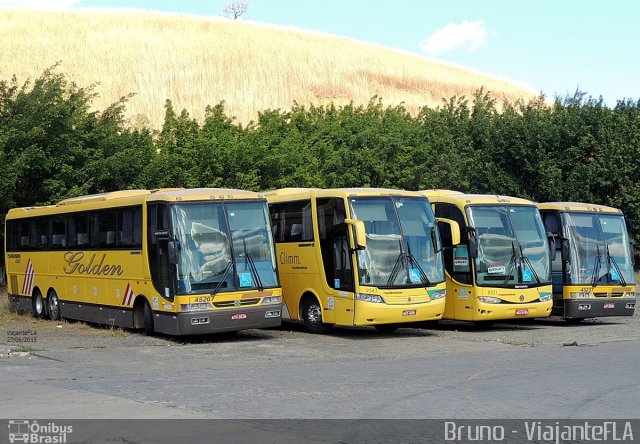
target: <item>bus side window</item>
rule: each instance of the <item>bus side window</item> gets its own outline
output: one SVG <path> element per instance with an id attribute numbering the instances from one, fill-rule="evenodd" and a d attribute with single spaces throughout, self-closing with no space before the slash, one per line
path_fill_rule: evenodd
<path id="1" fill-rule="evenodd" d="M 271 204 L 269 207 L 274 238 L 275 243 L 288 242 L 304 242 L 313 241 L 313 226 L 311 218 L 311 200 Z"/>

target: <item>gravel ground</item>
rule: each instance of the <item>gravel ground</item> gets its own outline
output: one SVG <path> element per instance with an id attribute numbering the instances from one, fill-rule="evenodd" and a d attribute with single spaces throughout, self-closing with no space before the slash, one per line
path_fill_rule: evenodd
<path id="1" fill-rule="evenodd" d="M 470 323 L 450 321 L 442 321 L 432 328 L 402 328 L 389 335 L 380 334 L 374 328 L 335 328 L 329 335 L 311 335 L 305 332 L 300 324 L 284 323 L 281 328 L 264 330 L 248 330 L 233 334 L 181 337 L 158 336 L 150 337 L 138 332 L 79 322 L 62 321 L 56 322 L 35 319 L 28 315 L 11 314 L 0 318 L 0 343 L 19 347 L 23 350 L 36 352 L 69 349 L 81 349 L 118 347 L 171 346 L 244 341 L 269 341 L 274 345 L 284 341 L 310 341 L 316 346 L 331 346 L 342 340 L 368 340 L 389 343 L 393 340 L 427 338 L 430 348 L 445 351 L 453 344 L 465 344 L 492 343 L 524 347 L 547 345 L 579 346 L 610 342 L 640 340 L 640 316 L 590 319 L 585 320 L 579 324 L 572 325 L 559 318 L 538 319 L 533 321 L 496 323 L 492 327 L 481 329 Z"/>

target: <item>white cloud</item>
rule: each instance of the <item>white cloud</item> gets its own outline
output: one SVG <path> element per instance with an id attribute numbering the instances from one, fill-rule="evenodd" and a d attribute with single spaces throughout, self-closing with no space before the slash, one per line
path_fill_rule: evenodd
<path id="1" fill-rule="evenodd" d="M 464 21 L 458 24 L 450 23 L 444 27 L 438 29 L 427 38 L 420 42 L 420 48 L 425 52 L 429 54 L 436 54 L 448 51 L 465 46 L 468 51 L 473 51 L 479 48 L 486 42 L 487 32 L 483 21 L 480 20 L 476 21 Z"/>
<path id="2" fill-rule="evenodd" d="M 81 2 L 81 0 L 0 0 L 0 9 L 31 9 L 54 10 L 67 9 Z"/>

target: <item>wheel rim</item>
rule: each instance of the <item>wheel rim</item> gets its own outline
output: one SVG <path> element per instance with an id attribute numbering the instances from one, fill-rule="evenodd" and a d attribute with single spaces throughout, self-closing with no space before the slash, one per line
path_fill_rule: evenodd
<path id="1" fill-rule="evenodd" d="M 59 307 L 58 298 L 56 294 L 52 294 L 50 297 L 49 307 L 50 315 L 52 319 L 58 319 L 59 315 Z"/>
<path id="2" fill-rule="evenodd" d="M 43 302 L 42 298 L 40 294 L 37 294 L 35 298 L 35 311 L 37 315 L 42 315 L 43 311 Z"/>
<path id="3" fill-rule="evenodd" d="M 307 310 L 307 317 L 310 323 L 313 324 L 317 324 L 321 322 L 321 314 L 320 307 L 318 304 L 314 303 L 310 305 L 309 306 Z"/>

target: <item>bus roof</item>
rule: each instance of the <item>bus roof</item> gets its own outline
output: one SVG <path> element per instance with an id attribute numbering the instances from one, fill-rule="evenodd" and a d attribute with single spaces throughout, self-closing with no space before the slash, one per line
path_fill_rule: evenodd
<path id="1" fill-rule="evenodd" d="M 198 188 L 194 189 L 172 188 L 150 190 L 127 190 L 88 195 L 65 199 L 54 205 L 16 208 L 10 209 L 7 214 L 7 219 L 40 216 L 70 212 L 75 212 L 122 206 L 139 205 L 147 201 L 184 201 L 207 200 L 236 199 L 249 199 L 264 198 L 264 195 L 249 191 L 219 188 Z"/>
<path id="2" fill-rule="evenodd" d="M 427 195 L 429 199 L 441 196 L 458 195 L 465 194 L 463 193 L 458 191 L 445 189 L 426 189 L 428 190 L 423 190 L 419 192 L 426 195 Z"/>
<path id="3" fill-rule="evenodd" d="M 446 190 L 424 190 L 420 192 L 427 196 L 431 202 L 445 202 L 454 204 L 460 207 L 463 207 L 470 204 L 498 204 L 502 205 L 506 204 L 517 205 L 535 205 L 535 202 L 529 200 L 510 196 L 483 194 L 466 194 L 454 191 L 450 194 L 439 193 Z"/>
<path id="4" fill-rule="evenodd" d="M 418 197 L 425 197 L 420 192 L 383 188 L 364 188 L 334 188 L 330 189 L 310 188 L 285 188 L 269 191 L 263 193 L 267 198 L 280 201 L 307 199 L 314 197 L 341 197 L 364 196 L 395 196 Z"/>
<path id="5" fill-rule="evenodd" d="M 150 195 L 147 199 L 149 201 L 169 201 L 173 202 L 178 201 L 220 200 L 231 199 L 249 199 L 264 198 L 264 194 L 250 191 L 236 189 L 216 188 L 194 188 L 192 189 L 179 189 L 159 190 Z"/>
<path id="6" fill-rule="evenodd" d="M 616 208 L 602 205 L 578 202 L 547 202 L 543 203 L 537 203 L 540 210 L 551 210 L 575 212 L 592 212 L 609 213 L 622 214 L 621 210 Z"/>

